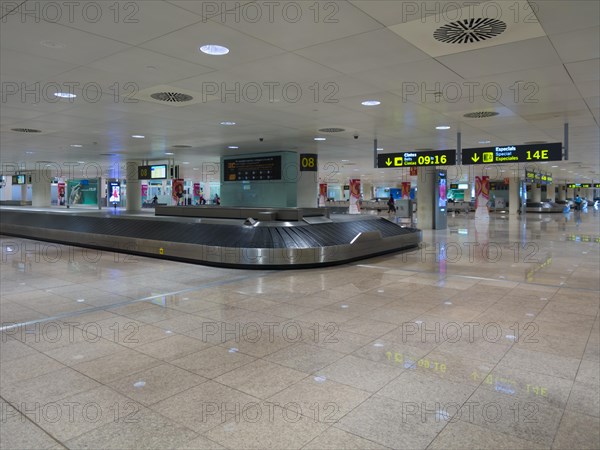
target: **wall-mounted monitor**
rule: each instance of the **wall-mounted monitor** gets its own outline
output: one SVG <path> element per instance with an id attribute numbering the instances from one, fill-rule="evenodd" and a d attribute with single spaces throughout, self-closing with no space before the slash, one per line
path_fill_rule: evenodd
<path id="1" fill-rule="evenodd" d="M 458 185 L 458 189 L 460 189 L 464 190 L 469 189 L 469 185 L 466 183 L 462 184 L 464 183 L 459 183 Z"/>
<path id="2" fill-rule="evenodd" d="M 150 178 L 153 179 L 166 179 L 167 177 L 167 166 L 165 165 L 154 165 L 150 166 Z"/>
<path id="3" fill-rule="evenodd" d="M 26 184 L 26 180 L 25 175 L 13 175 L 12 178 L 12 184 L 15 185 L 21 185 Z"/>
<path id="4" fill-rule="evenodd" d="M 159 165 L 139 166 L 138 169 L 138 180 L 163 179 L 167 179 L 167 165 L 163 164 Z"/>

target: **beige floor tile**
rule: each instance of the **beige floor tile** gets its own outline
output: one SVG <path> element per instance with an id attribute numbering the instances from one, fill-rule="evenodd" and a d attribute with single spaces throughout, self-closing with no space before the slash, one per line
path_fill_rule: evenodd
<path id="1" fill-rule="evenodd" d="M 476 387 L 440 379 L 421 372 L 417 372 L 413 370 L 406 370 L 399 377 L 395 379 L 378 391 L 378 395 L 391 398 L 407 404 L 418 404 L 422 409 L 424 404 L 428 409 L 436 409 L 436 405 L 441 405 L 441 408 L 449 414 L 454 410 L 456 405 L 462 405 L 476 389 Z"/>
<path id="2" fill-rule="evenodd" d="M 301 415 L 275 407 L 272 414 L 264 414 L 258 419 L 236 421 L 232 419 L 228 422 L 217 426 L 206 433 L 206 437 L 232 449 L 285 449 L 300 448 L 325 430 L 328 426 L 320 423 Z"/>
<path id="3" fill-rule="evenodd" d="M 66 365 L 70 366 L 89 361 L 121 351 L 123 347 L 105 339 L 97 338 L 65 346 L 44 352 L 44 354 Z"/>
<path id="4" fill-rule="evenodd" d="M 59 362 L 40 353 L 36 353 L 19 359 L 14 359 L 9 362 L 3 362 L 0 366 L 0 381 L 1 385 L 5 385 L 37 377 L 66 367 Z"/>
<path id="5" fill-rule="evenodd" d="M 502 367 L 507 366 L 515 368 L 520 368 L 524 370 L 574 380 L 579 366 L 580 360 L 573 358 L 555 355 L 549 357 L 547 353 L 529 351 L 516 348 L 512 348 L 504 357 L 497 366 Z"/>
<path id="6" fill-rule="evenodd" d="M 301 343 L 289 346 L 265 357 L 266 360 L 306 373 L 312 373 L 332 363 L 337 360 L 342 358 L 345 354 L 331 350 Z"/>
<path id="7" fill-rule="evenodd" d="M 127 349 L 122 349 L 121 351 L 87 362 L 85 362 L 72 366 L 73 369 L 99 382 L 104 384 L 143 370 L 156 366 L 161 365 L 163 362 L 138 352 Z"/>
<path id="8" fill-rule="evenodd" d="M 15 405 L 22 405 L 26 408 L 35 404 L 45 404 L 58 401 L 68 396 L 74 395 L 81 392 L 95 388 L 100 386 L 97 382 L 69 368 L 64 368 L 37 377 L 8 384 L 2 387 L 2 397 Z"/>
<path id="9" fill-rule="evenodd" d="M 461 421 L 456 421 L 447 425 L 443 430 L 427 448 L 440 450 L 445 449 L 463 450 L 497 449 L 513 450 L 517 449 L 547 449 L 550 447 L 534 442 L 525 440 L 503 433 L 487 429 L 480 426 Z"/>
<path id="10" fill-rule="evenodd" d="M 268 415 L 270 411 L 270 405 L 256 398 L 219 383 L 210 380 L 204 383 L 175 395 L 152 406 L 153 410 L 167 417 L 177 423 L 199 433 L 203 433 L 232 419 L 235 421 L 250 420 L 263 414 Z"/>
<path id="11" fill-rule="evenodd" d="M 226 448 L 202 436 L 196 438 L 177 448 L 179 450 L 224 450 Z"/>
<path id="12" fill-rule="evenodd" d="M 32 348 L 18 340 L 14 339 L 5 333 L 0 334 L 0 362 L 4 363 L 13 360 L 38 354 L 38 351 Z"/>
<path id="13" fill-rule="evenodd" d="M 388 448 L 358 436 L 334 427 L 331 427 L 313 440 L 305 446 L 304 445 L 303 450 L 384 450 Z"/>
<path id="14" fill-rule="evenodd" d="M 2 401 L 0 405 L 1 409 L 0 446 L 1 450 L 14 450 L 51 449 L 60 445 L 55 440 L 32 422 L 13 408 L 13 407 Z"/>
<path id="15" fill-rule="evenodd" d="M 150 405 L 158 402 L 206 381 L 203 377 L 196 375 L 168 364 L 165 364 L 138 372 L 108 383 L 109 386 L 130 398 L 144 405 Z"/>
<path id="16" fill-rule="evenodd" d="M 197 434 L 152 411 L 142 407 L 135 416 L 136 421 L 132 423 L 124 421 L 111 422 L 66 442 L 65 445 L 69 448 L 77 449 L 81 448 L 96 449 L 100 442 L 103 449 L 119 450 L 136 448 L 143 449 L 175 449 L 196 438 Z"/>
<path id="17" fill-rule="evenodd" d="M 196 352 L 210 347 L 211 345 L 190 337 L 181 335 L 174 334 L 162 339 L 134 347 L 136 351 L 143 353 L 151 357 L 165 361 L 171 361 L 182 357 L 188 354 Z"/>
<path id="18" fill-rule="evenodd" d="M 318 371 L 317 375 L 369 392 L 376 392 L 392 380 L 401 374 L 402 369 L 383 364 L 377 363 L 351 355 L 349 355 Z"/>
<path id="19" fill-rule="evenodd" d="M 292 369 L 261 360 L 256 361 L 217 377 L 215 381 L 241 391 L 258 398 L 265 399 L 271 396 L 306 377 L 306 374 Z"/>
<path id="20" fill-rule="evenodd" d="M 320 377 L 307 377 L 266 400 L 293 411 L 299 411 L 305 416 L 313 420 L 327 424 L 333 424 L 369 397 L 370 393 Z"/>
<path id="21" fill-rule="evenodd" d="M 435 437 L 447 422 L 431 415 L 422 418 L 420 410 L 412 408 L 414 405 L 406 405 L 398 401 L 376 395 L 367 400 L 344 417 L 336 427 L 386 447 L 397 449 L 408 449 L 425 448 Z"/>
<path id="22" fill-rule="evenodd" d="M 138 415 L 142 407 L 137 403 L 105 386 L 77 394 L 49 404 L 42 405 L 31 412 L 23 411 L 29 419 L 61 443 L 112 422 L 122 422 L 126 424 L 134 424 L 139 420 Z"/>
<path id="23" fill-rule="evenodd" d="M 178 359 L 172 360 L 171 364 L 210 379 L 218 376 L 254 361 L 255 358 L 239 352 L 230 351 L 226 347 L 215 346 L 204 350 L 190 354 Z"/>
<path id="24" fill-rule="evenodd" d="M 561 423 L 552 446 L 553 449 L 559 449 L 563 450 L 572 449 L 596 449 L 600 448 L 600 420 L 596 417 L 592 417 L 567 411 L 563 416 Z"/>
<path id="25" fill-rule="evenodd" d="M 567 410 L 578 414 L 584 414 L 596 417 L 600 417 L 600 386 L 597 384 L 585 384 L 576 381 L 573 385 L 567 405 Z"/>
<path id="26" fill-rule="evenodd" d="M 581 364 L 577 373 L 576 381 L 583 383 L 590 384 L 596 386 L 600 385 L 600 366 L 592 361 L 581 361 Z"/>
<path id="27" fill-rule="evenodd" d="M 463 421 L 483 427 L 489 430 L 508 434 L 517 438 L 535 442 L 545 446 L 551 445 L 559 425 L 563 411 L 548 404 L 543 404 L 533 401 L 528 397 L 491 391 L 480 387 L 469 399 L 458 417 Z"/>

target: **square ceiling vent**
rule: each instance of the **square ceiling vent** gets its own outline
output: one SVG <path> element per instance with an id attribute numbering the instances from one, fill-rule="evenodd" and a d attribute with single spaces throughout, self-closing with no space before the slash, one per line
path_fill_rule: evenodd
<path id="1" fill-rule="evenodd" d="M 490 1 L 477 4 L 469 4 L 466 8 L 454 9 L 444 8 L 444 2 L 435 2 L 441 5 L 436 14 L 422 14 L 418 19 L 389 27 L 389 29 L 431 56 L 436 57 L 495 46 L 523 40 L 546 36 L 545 32 L 539 23 L 535 14 L 536 5 L 532 6 L 526 1 Z"/>

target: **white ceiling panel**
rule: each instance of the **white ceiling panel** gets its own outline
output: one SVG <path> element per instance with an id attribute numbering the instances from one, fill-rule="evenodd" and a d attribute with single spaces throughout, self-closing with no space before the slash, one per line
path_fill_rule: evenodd
<path id="1" fill-rule="evenodd" d="M 560 34 L 556 34 L 549 37 L 556 50 L 563 61 L 567 63 L 600 58 L 600 27 L 593 27 L 591 28 L 583 29 Z"/>
<path id="2" fill-rule="evenodd" d="M 0 30 L 0 39 L 3 43 L 3 48 L 16 52 L 28 54 L 76 65 L 84 65 L 95 60 L 130 47 L 120 42 L 88 33 L 55 23 L 27 21 L 23 23 L 18 19 L 19 15 L 9 15 L 7 21 L 2 23 Z M 21 35 L 20 39 L 11 38 L 16 34 Z"/>
<path id="3" fill-rule="evenodd" d="M 559 34 L 575 30 L 598 26 L 598 17 L 600 17 L 600 2 L 596 1 L 580 0 L 561 1 L 551 0 L 543 0 L 541 1 L 531 2 L 535 11 L 536 16 L 547 35 Z"/>
<path id="4" fill-rule="evenodd" d="M 575 83 L 579 83 L 591 81 L 595 81 L 600 83 L 600 59 L 595 59 L 591 60 L 565 64 L 565 66 L 569 74 L 575 82 Z"/>
<path id="5" fill-rule="evenodd" d="M 550 66 L 562 63 L 547 37 L 542 37 L 478 50 L 470 51 L 438 58 L 438 61 L 465 78 L 471 78 L 492 75 L 498 73 L 514 72 L 520 70 Z"/>
<path id="6" fill-rule="evenodd" d="M 68 2 L 55 2 L 60 8 L 62 13 L 60 23 L 98 36 L 102 36 L 132 45 L 138 45 L 148 40 L 162 36 L 201 20 L 200 16 L 189 12 L 161 0 L 146 0 L 138 2 L 75 2 L 72 19 L 69 15 L 69 9 Z"/>
<path id="7" fill-rule="evenodd" d="M 428 59 L 428 55 L 407 42 L 386 28 L 365 33 L 298 50 L 296 53 L 324 65 L 345 73 L 352 73 L 361 71 L 368 67 L 375 71 L 393 65 Z"/>
<path id="8" fill-rule="evenodd" d="M 253 38 L 223 25 L 208 21 L 186 27 L 162 37 L 144 43 L 141 47 L 196 64 L 215 69 L 222 69 L 279 54 L 285 51 L 258 39 Z M 215 56 L 204 54 L 199 50 L 199 46 L 217 43 L 231 50 L 227 55 Z"/>
<path id="9" fill-rule="evenodd" d="M 244 5 L 239 9 L 240 13 L 239 20 L 232 15 L 222 16 L 215 16 L 212 20 L 279 47 L 286 50 L 291 51 L 342 38 L 382 28 L 380 23 L 366 15 L 362 11 L 345 1 L 312 2 L 283 0 L 279 2 L 272 2 L 269 8 L 269 2 L 255 2 Z M 272 14 L 269 13 L 272 8 Z"/>

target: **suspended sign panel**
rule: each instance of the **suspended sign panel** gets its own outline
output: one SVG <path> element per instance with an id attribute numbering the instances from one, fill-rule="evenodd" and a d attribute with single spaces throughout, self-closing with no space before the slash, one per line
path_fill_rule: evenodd
<path id="1" fill-rule="evenodd" d="M 516 145 L 510 146 L 462 149 L 462 165 L 484 164 L 533 162 L 554 161 L 558 161 L 562 160 L 562 143 L 552 143 L 548 144 Z"/>
<path id="2" fill-rule="evenodd" d="M 378 168 L 418 167 L 421 166 L 437 166 L 456 165 L 456 150 L 441 150 L 439 151 L 405 152 L 401 153 L 396 153 L 378 154 Z"/>

